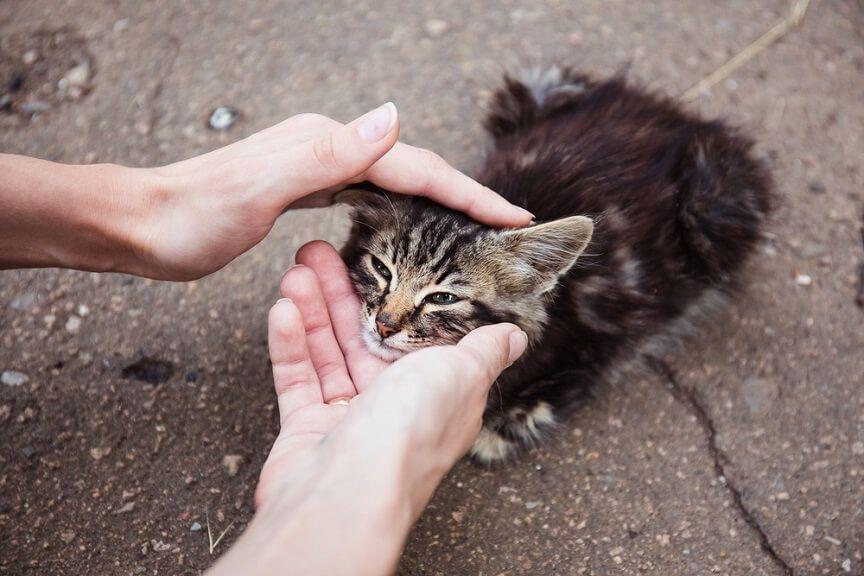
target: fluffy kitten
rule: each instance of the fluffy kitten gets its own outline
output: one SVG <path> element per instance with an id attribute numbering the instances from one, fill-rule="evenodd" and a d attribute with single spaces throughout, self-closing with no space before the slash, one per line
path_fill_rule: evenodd
<path id="1" fill-rule="evenodd" d="M 752 253 L 772 204 L 769 174 L 751 155 L 751 143 L 720 122 L 707 122 L 681 110 L 671 101 L 628 87 L 620 77 L 598 82 L 567 69 L 549 68 L 519 80 L 508 77 L 495 95 L 486 127 L 493 141 L 477 180 L 535 214 L 539 224 L 519 230 L 494 230 L 425 200 L 377 192 L 364 194 L 355 205 L 353 230 L 343 252 L 364 305 L 361 322 L 369 350 L 390 360 L 412 350 L 440 343 L 453 343 L 476 326 L 504 321 L 519 325 L 529 334 L 530 350 L 501 376 L 490 394 L 482 431 L 471 452 L 482 462 L 498 461 L 515 454 L 520 447 L 533 445 L 596 383 L 622 363 L 634 358 L 640 346 L 663 334 L 712 295 L 729 293 L 746 258 Z"/>

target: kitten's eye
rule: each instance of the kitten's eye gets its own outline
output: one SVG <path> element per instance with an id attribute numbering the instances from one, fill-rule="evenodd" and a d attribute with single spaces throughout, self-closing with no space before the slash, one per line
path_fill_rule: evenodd
<path id="1" fill-rule="evenodd" d="M 373 255 L 371 258 L 372 265 L 376 272 L 378 272 L 386 281 L 390 281 L 392 279 L 392 275 L 388 267 L 378 258 Z"/>
<path id="2" fill-rule="evenodd" d="M 455 303 L 460 300 L 457 296 L 451 293 L 443 292 L 437 292 L 427 295 L 424 299 L 424 301 L 430 303 L 440 305 L 446 305 Z"/>

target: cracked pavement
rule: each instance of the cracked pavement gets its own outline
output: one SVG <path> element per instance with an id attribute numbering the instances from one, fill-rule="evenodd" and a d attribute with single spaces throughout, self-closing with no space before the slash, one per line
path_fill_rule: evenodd
<path id="1" fill-rule="evenodd" d="M 631 574 L 828 575 L 864 573 L 864 314 L 857 304 L 864 197 L 864 7 L 855 0 L 814 0 L 802 25 L 690 106 L 706 115 L 727 118 L 758 140 L 757 151 L 770 162 L 782 200 L 769 242 L 751 264 L 752 284 L 722 318 L 678 352 L 653 361 L 652 368 L 599 391 L 551 443 L 507 467 L 484 469 L 462 462 L 448 477 L 412 534 L 399 570 L 402 575 Z M 433 149 L 469 172 L 482 150 L 481 105 L 503 70 L 548 61 L 570 63 L 602 75 L 622 70 L 654 90 L 679 95 L 786 14 L 788 1 L 660 1 L 400 2 L 393 0 L 318 3 L 32 0 L 25 4 L 0 0 L 0 38 L 68 25 L 83 37 L 94 60 L 93 91 L 78 101 L 59 104 L 32 120 L 0 115 L 0 150 L 65 161 L 157 165 L 213 149 L 300 112 L 314 110 L 346 121 L 390 98 L 400 107 L 403 140 Z M 219 273 L 195 283 L 174 284 L 66 271 L 0 272 L 0 369 L 21 372 L 30 380 L 20 386 L 0 385 L 0 573 L 199 573 L 224 551 L 251 517 L 255 479 L 277 428 L 265 349 L 267 311 L 296 248 L 315 237 L 340 242 L 347 224 L 343 213 L 309 211 L 286 215 L 263 243 Z M 149 383 L 121 377 L 142 356 L 167 362 L 172 374 Z M 216 134 L 205 127 L 211 109 L 224 105 L 238 108 L 242 116 L 230 131 Z M 213 556 L 207 551 L 206 522 L 217 534 L 234 523 Z"/>

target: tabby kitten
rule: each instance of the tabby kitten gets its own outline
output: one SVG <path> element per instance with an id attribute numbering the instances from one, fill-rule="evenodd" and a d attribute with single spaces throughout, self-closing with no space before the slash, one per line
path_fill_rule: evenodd
<path id="1" fill-rule="evenodd" d="M 508 78 L 495 95 L 485 126 L 493 141 L 477 180 L 535 214 L 538 224 L 522 229 L 495 230 L 423 199 L 392 195 L 382 191 L 368 192 L 355 201 L 354 226 L 343 253 L 363 303 L 362 319 L 364 339 L 372 352 L 388 360 L 429 345 L 454 343 L 477 326 L 505 321 L 520 325 L 529 335 L 530 350 L 501 376 L 489 397 L 482 431 L 471 451 L 483 463 L 504 460 L 543 437 L 591 386 L 605 377 L 717 295 L 731 293 L 746 258 L 753 252 L 772 203 L 769 174 L 751 155 L 751 143 L 721 123 L 702 121 L 665 99 L 628 87 L 621 77 L 598 82 L 568 69 L 554 68 L 534 72 L 521 80 Z"/>

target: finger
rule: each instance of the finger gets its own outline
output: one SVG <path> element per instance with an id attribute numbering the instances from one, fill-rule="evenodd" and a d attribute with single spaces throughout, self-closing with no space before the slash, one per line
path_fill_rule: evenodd
<path id="1" fill-rule="evenodd" d="M 510 203 L 501 196 L 452 167 L 439 156 L 427 150 L 399 143 L 368 170 L 366 174 L 367 179 L 387 190 L 404 194 L 424 196 L 466 214 L 479 221 L 490 225 L 515 227 L 527 225 L 534 217 L 531 213 Z"/>
<path id="2" fill-rule="evenodd" d="M 469 376 L 465 380 L 470 381 L 474 379 L 470 375 L 477 375 L 480 381 L 486 383 L 486 390 L 503 370 L 509 366 L 524 353 L 528 343 L 527 335 L 514 324 L 504 324 L 484 326 L 474 330 L 461 339 L 456 348 L 463 353 L 461 361 L 464 365 L 461 371 Z"/>
<path id="3" fill-rule="evenodd" d="M 352 397 L 357 393 L 350 378 L 342 351 L 336 339 L 317 275 L 311 268 L 299 265 L 290 269 L 283 277 L 281 284 L 282 295 L 291 299 L 300 311 L 304 327 L 306 342 L 310 352 L 311 359 L 321 385 L 321 389 L 324 402 L 341 397 Z"/>
<path id="4" fill-rule="evenodd" d="M 346 267 L 340 256 L 330 244 L 322 241 L 315 241 L 302 246 L 296 255 L 296 261 L 313 269 L 321 281 L 320 286 L 329 314 L 334 333 L 346 360 L 349 372 L 360 393 L 362 385 L 370 381 L 387 363 L 369 354 L 362 339 L 360 322 L 361 314 L 361 303 L 355 292 Z"/>
<path id="5" fill-rule="evenodd" d="M 323 402 L 321 387 L 312 362 L 306 342 L 303 320 L 298 308 L 288 299 L 282 299 L 270 309 L 268 327 L 268 344 L 273 370 L 274 381 L 280 413 L 280 421 L 284 423 L 287 418 L 295 411 L 306 406 Z"/>
<path id="6" fill-rule="evenodd" d="M 267 159 L 269 165 L 278 166 L 280 174 L 284 175 L 280 186 L 273 187 L 279 193 L 278 200 L 285 206 L 309 193 L 341 184 L 363 173 L 394 145 L 398 137 L 398 114 L 394 104 L 388 102 L 346 125 L 335 127 L 312 139 L 278 152 L 278 157 Z"/>

